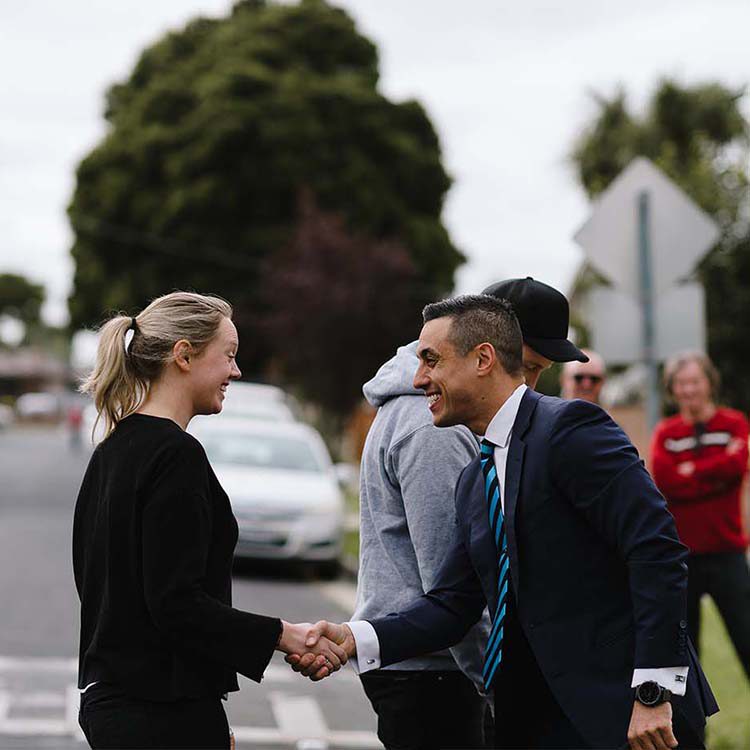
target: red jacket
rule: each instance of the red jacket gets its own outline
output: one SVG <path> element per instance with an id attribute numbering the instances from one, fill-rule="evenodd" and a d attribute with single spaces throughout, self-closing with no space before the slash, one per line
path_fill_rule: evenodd
<path id="1" fill-rule="evenodd" d="M 745 549 L 749 542 L 742 528 L 741 501 L 742 483 L 748 468 L 748 423 L 742 412 L 720 407 L 701 431 L 678 415 L 661 421 L 656 427 L 651 444 L 652 474 L 657 485 L 667 500 L 670 510 L 674 516 L 680 537 L 692 553 L 710 553 Z M 678 465 L 689 460 L 696 468 L 690 476 L 683 476 L 677 470 Z M 732 453 L 726 449 L 733 438 L 741 441 L 740 449 Z"/>

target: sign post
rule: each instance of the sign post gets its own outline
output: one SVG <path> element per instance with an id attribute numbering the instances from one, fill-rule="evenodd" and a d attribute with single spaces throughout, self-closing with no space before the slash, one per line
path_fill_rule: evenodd
<path id="1" fill-rule="evenodd" d="M 642 342 L 643 360 L 647 374 L 646 403 L 648 428 L 652 431 L 659 419 L 661 410 L 661 399 L 658 381 L 658 364 L 655 354 L 655 329 L 650 237 L 649 192 L 645 190 L 639 193 L 637 205 L 638 217 L 640 297 L 642 316 Z"/>
<path id="2" fill-rule="evenodd" d="M 610 287 L 600 287 L 588 293 L 593 340 L 607 360 L 621 364 L 644 363 L 647 373 L 646 403 L 649 428 L 653 428 L 660 415 L 659 362 L 682 348 L 703 348 L 705 336 L 702 287 L 694 283 L 686 283 L 700 260 L 718 240 L 720 234 L 717 223 L 648 159 L 639 157 L 632 161 L 595 202 L 591 215 L 575 236 L 589 264 L 610 283 Z"/>

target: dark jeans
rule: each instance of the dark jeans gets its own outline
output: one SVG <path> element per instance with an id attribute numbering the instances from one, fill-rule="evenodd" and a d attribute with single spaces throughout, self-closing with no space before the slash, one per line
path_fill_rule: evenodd
<path id="1" fill-rule="evenodd" d="M 131 698 L 112 685 L 96 684 L 81 695 L 79 722 L 90 746 L 96 750 L 155 750 L 159 749 L 228 750 L 230 746 L 229 729 L 221 697 L 161 703 Z"/>
<path id="2" fill-rule="evenodd" d="M 750 679 L 750 570 L 743 551 L 709 554 L 693 554 L 688 557 L 688 620 L 689 634 L 696 649 L 699 649 L 700 615 L 700 599 L 705 592 L 711 596 L 724 622 L 735 649 L 747 675 Z"/>
<path id="3" fill-rule="evenodd" d="M 387 750 L 436 750 L 440 748 L 485 748 L 484 732 L 485 714 L 489 712 L 488 704 L 477 692 L 472 682 L 460 671 L 413 671 L 379 670 L 360 675 L 365 692 L 378 716 L 378 737 Z"/>

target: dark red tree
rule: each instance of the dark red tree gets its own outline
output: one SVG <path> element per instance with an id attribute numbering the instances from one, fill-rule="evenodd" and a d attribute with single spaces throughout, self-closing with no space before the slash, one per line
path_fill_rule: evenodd
<path id="1" fill-rule="evenodd" d="M 361 396 L 361 386 L 394 351 L 396 347 L 417 337 L 421 326 L 421 308 L 431 300 L 429 290 L 417 282 L 417 273 L 406 249 L 397 242 L 378 241 L 349 231 L 342 216 L 321 211 L 308 192 L 300 198 L 298 227 L 290 243 L 265 265 L 262 289 L 268 312 L 264 327 L 276 354 L 274 364 L 283 381 L 297 384 L 303 395 L 339 416 L 346 415 Z"/>

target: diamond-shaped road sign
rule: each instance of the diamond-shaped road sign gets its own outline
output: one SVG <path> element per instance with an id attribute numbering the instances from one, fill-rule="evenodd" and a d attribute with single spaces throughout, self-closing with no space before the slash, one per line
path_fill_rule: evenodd
<path id="1" fill-rule="evenodd" d="M 690 274 L 702 257 L 718 240 L 720 232 L 714 221 L 648 159 L 640 156 L 632 161 L 596 201 L 591 216 L 576 234 L 574 238 L 584 251 L 587 260 L 617 288 L 639 299 L 639 254 L 637 209 L 639 195 L 645 192 L 649 194 L 651 260 L 653 292 L 656 297 Z"/>
<path id="2" fill-rule="evenodd" d="M 592 348 L 602 356 L 608 365 L 628 364 L 642 360 L 642 346 L 641 312 L 637 301 L 630 295 L 610 287 L 601 286 L 591 289 L 583 301 L 583 311 L 590 326 Z M 700 283 L 688 283 L 671 288 L 659 296 L 655 303 L 654 360 L 663 361 L 680 351 L 691 349 L 705 351 L 704 290 Z"/>

